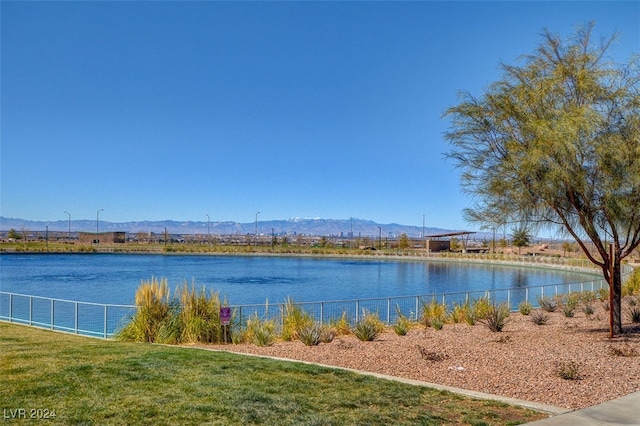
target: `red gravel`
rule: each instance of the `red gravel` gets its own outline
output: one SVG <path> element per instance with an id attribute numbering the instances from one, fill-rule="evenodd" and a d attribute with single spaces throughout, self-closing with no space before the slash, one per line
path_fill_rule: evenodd
<path id="1" fill-rule="evenodd" d="M 264 355 L 356 369 L 444 385 L 572 409 L 584 408 L 640 390 L 640 326 L 624 322 L 625 335 L 613 339 L 609 338 L 608 315 L 601 306 L 596 306 L 596 314 L 589 320 L 578 308 L 574 318 L 567 318 L 560 312 L 550 313 L 549 323 L 541 326 L 534 324 L 528 316 L 513 312 L 503 332 L 493 333 L 485 325 L 447 324 L 439 331 L 417 326 L 405 336 L 398 336 L 392 331 L 386 332 L 372 342 L 361 342 L 352 335 L 336 337 L 331 343 L 308 347 L 298 341 L 276 343 L 269 347 L 259 347 L 248 343 L 236 345 L 217 345 L 212 348 L 234 352 Z M 579 377 L 576 381 L 559 378 L 557 368 L 575 363 Z M 615 349 L 628 355 L 614 354 Z"/>

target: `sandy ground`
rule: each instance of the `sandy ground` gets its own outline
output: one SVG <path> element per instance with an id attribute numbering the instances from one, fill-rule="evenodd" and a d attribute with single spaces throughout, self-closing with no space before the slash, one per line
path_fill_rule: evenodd
<path id="1" fill-rule="evenodd" d="M 584 408 L 640 390 L 640 325 L 630 323 L 626 316 L 627 303 L 623 303 L 624 336 L 609 339 L 609 316 L 600 302 L 595 302 L 596 312 L 590 319 L 578 308 L 573 318 L 567 318 L 559 311 L 548 314 L 550 318 L 546 325 L 535 325 L 529 316 L 512 313 L 503 332 L 491 332 L 485 325 L 447 324 L 440 331 L 418 325 L 403 337 L 390 330 L 371 342 L 361 342 L 352 335 L 338 336 L 330 343 L 308 347 L 299 341 L 277 342 L 269 347 L 258 347 L 249 343 L 234 345 L 216 345 L 210 347 L 233 352 L 255 354 L 300 360 L 367 371 L 439 384 L 572 409 Z M 573 367 L 578 374 L 578 379 L 569 380 L 559 377 L 559 369 Z"/>

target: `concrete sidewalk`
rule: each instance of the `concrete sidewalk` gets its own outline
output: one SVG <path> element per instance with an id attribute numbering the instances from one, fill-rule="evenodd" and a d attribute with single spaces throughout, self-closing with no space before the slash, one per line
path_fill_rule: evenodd
<path id="1" fill-rule="evenodd" d="M 636 392 L 626 396 L 594 406 L 583 409 L 557 415 L 548 419 L 527 423 L 527 425 L 536 426 L 603 425 L 640 425 L 640 392 Z"/>

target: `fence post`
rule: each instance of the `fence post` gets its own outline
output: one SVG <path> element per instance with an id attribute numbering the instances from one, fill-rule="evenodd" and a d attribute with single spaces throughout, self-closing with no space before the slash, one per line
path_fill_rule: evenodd
<path id="1" fill-rule="evenodd" d="M 321 327 L 323 325 L 324 309 L 324 302 L 321 302 L 320 305 L 320 323 Z"/>
<path id="2" fill-rule="evenodd" d="M 32 325 L 32 307 L 33 297 L 31 296 L 29 296 L 29 325 Z"/>
<path id="3" fill-rule="evenodd" d="M 355 322 L 358 323 L 359 317 L 359 299 L 356 299 L 355 303 L 356 307 L 355 318 Z"/>
<path id="4" fill-rule="evenodd" d="M 9 295 L 9 318 L 10 322 L 13 322 L 13 295 L 11 292 Z"/>
<path id="5" fill-rule="evenodd" d="M 104 338 L 107 339 L 107 315 L 108 309 L 106 303 L 104 306 Z"/>
<path id="6" fill-rule="evenodd" d="M 54 328 L 55 315 L 54 314 L 54 307 L 55 305 L 53 297 L 51 300 L 51 321 L 50 319 L 51 325 L 51 330 L 55 329 Z"/>
<path id="7" fill-rule="evenodd" d="M 77 300 L 74 304 L 75 308 L 74 321 L 74 330 L 75 334 L 78 334 L 78 319 L 79 313 L 78 304 Z"/>
<path id="8" fill-rule="evenodd" d="M 387 298 L 387 324 L 390 324 L 390 311 L 391 299 L 389 298 Z"/>

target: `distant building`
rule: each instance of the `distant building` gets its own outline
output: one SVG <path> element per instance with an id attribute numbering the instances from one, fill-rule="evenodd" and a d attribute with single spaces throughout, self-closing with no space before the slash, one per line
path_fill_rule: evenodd
<path id="1" fill-rule="evenodd" d="M 126 242 L 126 232 L 111 232 L 97 233 L 99 234 L 88 232 L 79 232 L 79 242 L 89 244 L 122 244 Z"/>

